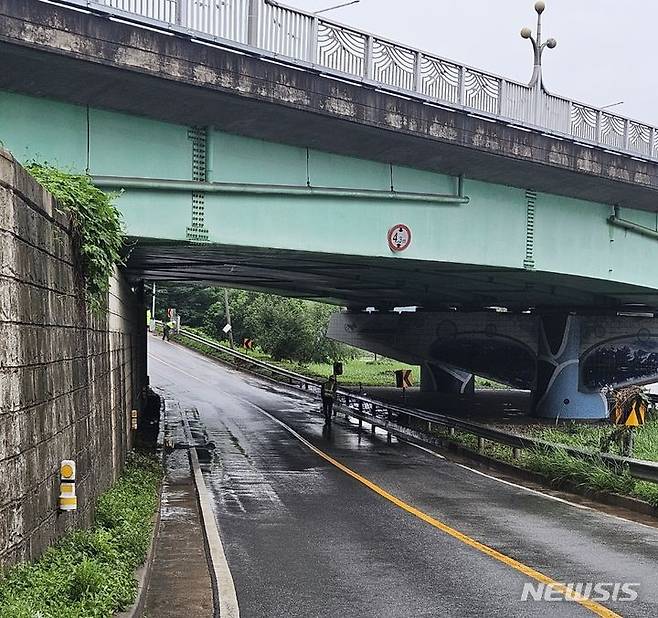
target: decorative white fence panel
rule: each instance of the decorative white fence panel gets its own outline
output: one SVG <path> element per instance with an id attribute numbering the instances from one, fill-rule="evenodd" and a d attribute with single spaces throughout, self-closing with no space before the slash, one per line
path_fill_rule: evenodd
<path id="1" fill-rule="evenodd" d="M 453 63 L 429 56 L 423 55 L 420 64 L 420 77 L 418 91 L 422 94 L 430 98 L 456 104 L 460 103 L 461 66 Z"/>
<path id="2" fill-rule="evenodd" d="M 178 23 L 194 31 L 201 33 L 242 43 L 248 43 L 248 20 L 249 0 L 177 0 L 180 7 L 178 14 Z"/>
<path id="3" fill-rule="evenodd" d="M 151 19 L 168 23 L 175 23 L 176 21 L 179 0 L 99 0 L 95 2 L 89 2 L 90 5 L 101 5 L 105 7 L 115 8 L 125 12 L 137 14 Z"/>
<path id="4" fill-rule="evenodd" d="M 410 91 L 414 90 L 416 67 L 416 55 L 413 51 L 382 41 L 374 39 L 372 46 L 372 72 L 369 76 L 374 80 L 384 84 Z"/>
<path id="5" fill-rule="evenodd" d="M 300 12 L 262 2 L 259 12 L 258 35 L 258 47 L 272 52 L 276 54 L 307 61 L 314 62 L 309 56 L 313 17 Z"/>
<path id="6" fill-rule="evenodd" d="M 566 99 L 545 93 L 538 90 L 535 94 L 537 102 L 537 114 L 533 124 L 540 128 L 546 127 L 547 130 L 569 135 L 570 132 L 571 116 L 571 102 Z"/>
<path id="7" fill-rule="evenodd" d="M 318 25 L 318 64 L 339 72 L 363 77 L 365 74 L 367 37 L 361 33 L 336 26 L 321 19 Z"/>
<path id="8" fill-rule="evenodd" d="M 427 53 L 350 28 L 312 14 L 283 6 L 273 0 L 59 0 L 72 4 L 96 8 L 125 17 L 127 13 L 143 18 L 150 24 L 156 23 L 190 32 L 195 36 L 234 42 L 281 57 L 315 65 L 344 76 L 351 76 L 434 102 L 483 114 L 498 120 L 532 128 L 634 155 L 658 160 L 658 130 L 651 126 L 513 82 Z"/>

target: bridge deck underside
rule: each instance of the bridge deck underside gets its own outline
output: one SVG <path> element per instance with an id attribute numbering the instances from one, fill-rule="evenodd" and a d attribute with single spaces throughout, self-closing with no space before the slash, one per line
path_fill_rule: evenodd
<path id="1" fill-rule="evenodd" d="M 128 269 L 135 278 L 168 281 L 212 281 L 231 287 L 267 291 L 292 296 L 321 300 L 355 308 L 373 306 L 383 309 L 401 306 L 421 306 L 427 308 L 474 310 L 489 306 L 501 306 L 521 311 L 533 308 L 548 308 L 581 310 L 591 308 L 597 312 L 658 306 L 658 291 L 611 281 L 519 269 L 492 268 L 487 266 L 415 260 L 394 260 L 372 257 L 266 249 L 225 245 L 195 245 L 183 243 L 137 241 L 128 260 Z"/>

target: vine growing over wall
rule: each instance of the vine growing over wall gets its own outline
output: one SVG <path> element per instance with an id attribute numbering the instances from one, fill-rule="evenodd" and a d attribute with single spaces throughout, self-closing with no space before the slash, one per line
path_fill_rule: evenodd
<path id="1" fill-rule="evenodd" d="M 113 205 L 113 195 L 107 194 L 93 185 L 89 176 L 66 173 L 47 164 L 31 163 L 27 167 L 30 174 L 47 190 L 56 198 L 60 208 L 71 217 L 75 243 L 80 260 L 85 283 L 86 299 L 93 311 L 100 311 L 105 305 L 110 279 L 114 266 L 123 263 L 121 254 L 124 238 L 120 213 Z"/>

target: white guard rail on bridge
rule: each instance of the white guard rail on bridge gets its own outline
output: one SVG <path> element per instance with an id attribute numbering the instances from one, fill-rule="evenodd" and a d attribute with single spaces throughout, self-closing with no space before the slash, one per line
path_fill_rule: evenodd
<path id="1" fill-rule="evenodd" d="M 413 418 L 453 430 L 457 430 L 476 436 L 479 444 L 484 440 L 508 446 L 514 449 L 538 449 L 551 451 L 562 450 L 572 456 L 584 459 L 600 458 L 605 464 L 616 470 L 627 469 L 631 476 L 637 479 L 658 483 L 658 462 L 654 462 L 592 452 L 582 449 L 560 445 L 495 429 L 489 426 L 466 421 L 461 419 L 427 411 L 393 405 L 345 390 L 338 389 L 338 403 L 343 403 L 346 414 L 359 420 L 359 428 L 363 421 L 410 442 L 440 445 L 442 440 L 424 431 L 411 428 L 400 422 L 404 418 Z M 321 381 L 286 370 L 224 346 L 186 329 L 181 329 L 179 334 L 198 344 L 208 347 L 229 357 L 236 366 L 298 386 L 306 390 L 320 388 Z"/>
<path id="2" fill-rule="evenodd" d="M 591 146 L 597 146 L 643 159 L 658 160 L 658 131 L 655 127 L 571 100 L 550 94 L 538 87 L 534 88 L 401 44 L 295 9 L 283 6 L 273 0 L 54 0 L 59 3 L 82 6 L 90 10 L 173 31 L 198 39 L 346 79 L 359 82 L 452 109 L 462 110 L 494 120 L 551 134 Z"/>

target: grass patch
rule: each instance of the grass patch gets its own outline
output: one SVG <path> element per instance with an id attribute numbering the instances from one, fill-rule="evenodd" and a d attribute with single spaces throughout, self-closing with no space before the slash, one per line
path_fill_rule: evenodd
<path id="1" fill-rule="evenodd" d="M 125 471 L 117 482 L 98 499 L 95 524 L 89 529 L 71 532 L 47 550 L 39 560 L 14 566 L 5 572 L 0 580 L 0 618 L 104 618 L 124 609 L 134 601 L 137 589 L 133 571 L 144 562 L 149 546 L 162 471 L 158 462 L 150 457 L 132 454 Z"/>
<path id="2" fill-rule="evenodd" d="M 635 480 L 624 467 L 615 469 L 607 465 L 595 455 L 590 459 L 583 459 L 570 456 L 565 450 L 548 451 L 543 449 L 521 450 L 518 457 L 514 458 L 512 448 L 485 440 L 480 453 L 485 456 L 535 472 L 558 484 L 570 483 L 593 492 L 615 493 L 640 498 L 658 509 L 658 484 Z M 610 426 L 584 427 L 589 431 L 581 432 L 575 425 L 571 427 L 563 428 L 547 428 L 543 431 L 527 432 L 543 439 L 554 443 L 587 448 L 596 451 L 598 447 L 596 437 L 610 431 Z M 476 436 L 465 432 L 456 431 L 451 435 L 445 427 L 434 429 L 433 434 L 443 439 L 476 452 L 478 445 Z M 642 441 L 645 446 L 651 444 L 652 429 L 649 427 L 649 436 Z M 564 435 L 570 436 L 561 442 Z"/>
<path id="3" fill-rule="evenodd" d="M 527 451 L 522 463 L 526 468 L 539 473 L 557 483 L 569 482 L 593 491 L 603 491 L 621 494 L 629 494 L 633 491 L 635 482 L 626 469 L 613 469 L 595 457 L 591 459 L 583 459 L 572 457 L 562 449 L 551 451 L 540 449 Z"/>
<path id="4" fill-rule="evenodd" d="M 375 361 L 373 357 L 362 357 L 362 358 L 342 360 L 344 372 L 339 379 L 339 386 L 395 386 L 395 370 L 405 368 L 412 369 L 412 373 L 414 384 L 418 384 L 420 379 L 420 367 L 407 365 L 391 359 L 380 357 Z M 328 363 L 308 363 L 304 364 L 284 360 L 276 361 L 260 350 L 249 350 L 239 349 L 241 353 L 273 365 L 277 367 L 319 380 L 328 378 L 333 373 L 333 366 Z M 210 347 L 196 342 L 182 335 L 172 335 L 172 339 L 205 354 L 219 358 L 226 358 L 221 353 Z M 221 346 L 227 347 L 224 343 L 216 340 L 197 329 L 188 329 Z"/>
<path id="5" fill-rule="evenodd" d="M 411 369 L 413 384 L 420 385 L 420 366 L 412 365 L 407 365 L 398 361 L 379 356 L 376 361 L 374 355 L 342 360 L 344 372 L 339 379 L 339 386 L 390 387 L 396 387 L 395 371 L 399 369 Z M 300 363 L 284 360 L 274 360 L 268 355 L 259 350 L 249 350 L 239 349 L 241 353 L 289 371 L 320 380 L 328 378 L 333 372 L 333 366 L 329 363 Z M 211 356 L 221 358 L 221 355 L 211 348 L 193 341 L 182 335 L 172 335 L 172 338 L 192 348 Z M 476 378 L 476 387 L 486 389 L 504 389 L 508 387 L 484 378 Z M 227 347 L 225 343 L 207 335 L 202 329 L 187 328 L 219 345 Z"/>
<path id="6" fill-rule="evenodd" d="M 518 431 L 530 436 L 554 443 L 583 448 L 594 451 L 600 450 L 601 439 L 612 432 L 613 426 L 607 422 L 594 424 L 572 422 L 555 427 L 550 427 L 534 425 L 526 427 L 519 426 Z M 652 419 L 643 426 L 635 430 L 633 457 L 651 461 L 658 461 L 658 420 Z M 619 454 L 614 449 L 613 453 Z"/>

